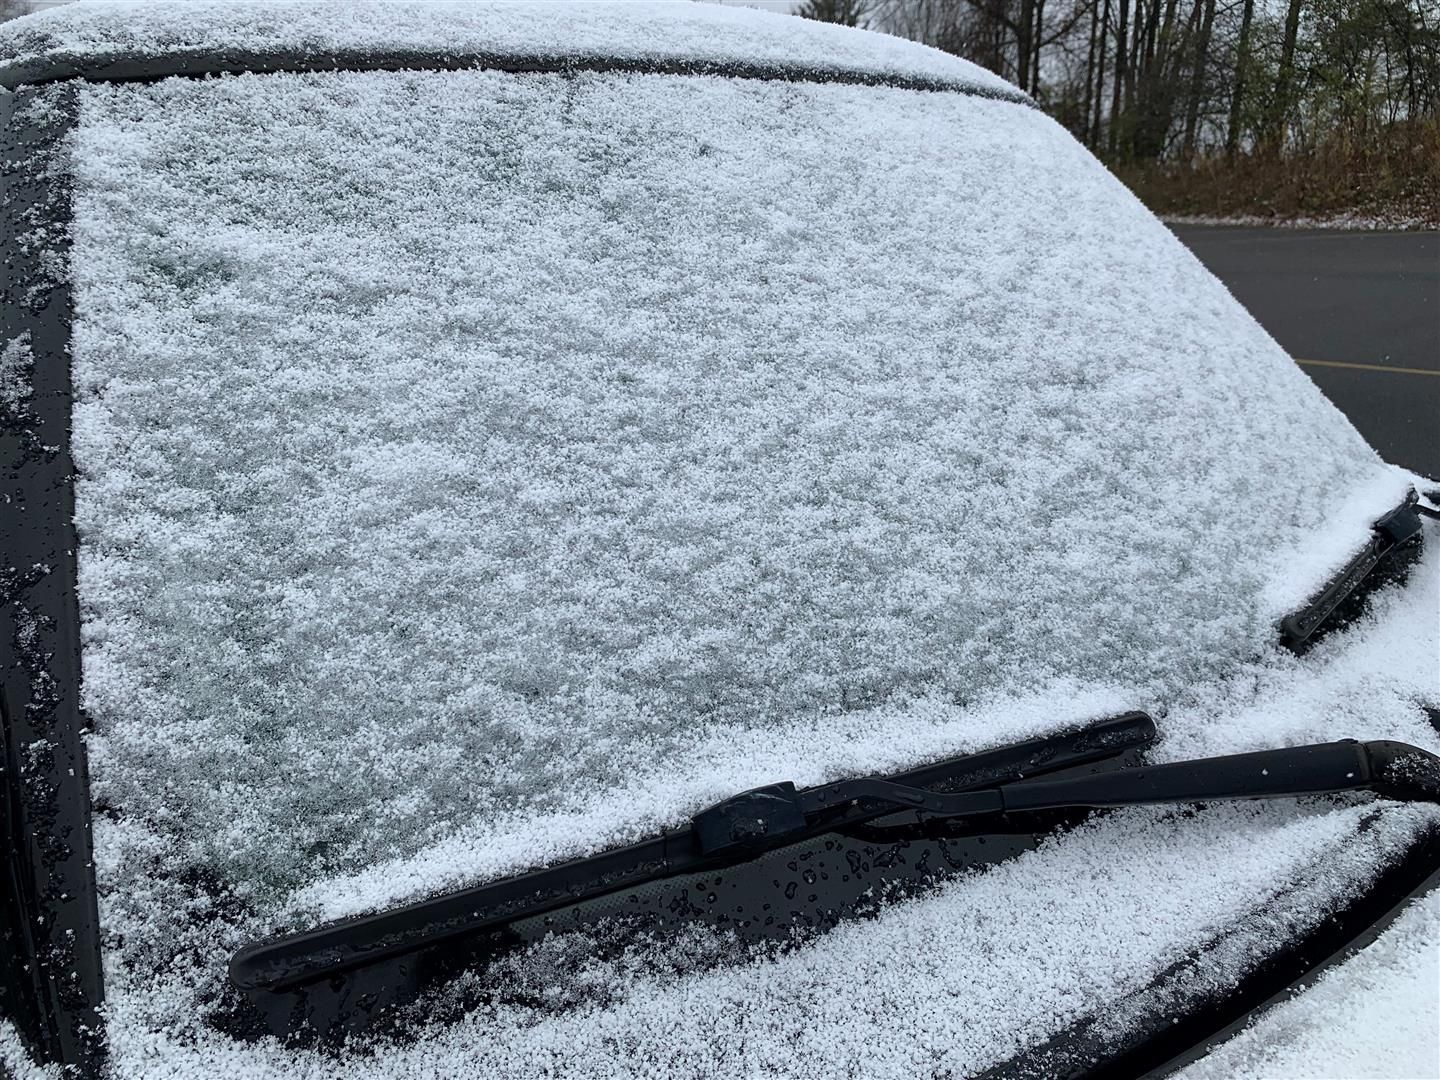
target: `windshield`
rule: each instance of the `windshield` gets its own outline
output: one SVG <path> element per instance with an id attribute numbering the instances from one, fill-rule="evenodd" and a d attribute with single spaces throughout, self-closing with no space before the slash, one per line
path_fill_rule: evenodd
<path id="1" fill-rule="evenodd" d="M 1212 726 L 1263 664 L 1282 665 L 1275 625 L 1339 568 L 1408 489 L 1409 477 L 1385 466 L 1213 278 L 1058 126 L 1027 106 L 948 92 L 708 77 L 478 72 L 245 76 L 82 87 L 74 148 L 74 444 L 80 585 L 102 919 L 119 941 L 112 991 L 118 1034 L 189 1027 L 218 1000 L 227 956 L 256 937 L 573 857 L 650 834 L 745 788 L 897 770 L 1138 707 L 1165 716 L 1175 756 L 1313 740 L 1318 705 L 1268 727 Z M 1236 846 L 1233 889 L 1175 897 L 1166 949 L 1120 966 L 1076 943 L 1071 969 L 1140 986 L 1165 958 L 1262 900 L 1287 868 L 1370 827 L 1355 808 L 1327 816 L 1266 809 Z M 1137 862 L 1096 870 L 1094 889 L 1123 898 L 1135 875 L 1173 884 L 1217 837 L 1174 821 L 1129 844 Z M 1091 855 L 1083 846 L 965 893 L 984 911 L 1029 895 L 1036 918 L 1062 901 Z M 927 908 L 954 932 L 949 954 L 984 960 L 982 922 Z M 938 967 L 916 984 L 915 1011 L 956 990 Z M 669 1008 L 663 996 L 632 1000 L 637 1032 Z M 532 1020 L 510 1017 L 492 1050 L 503 1060 Z M 891 923 L 874 978 L 915 927 Z M 1002 981 L 1012 988 L 1042 961 L 1019 950 Z M 784 992 L 803 998 L 813 978 L 797 959 Z M 1385 853 L 1364 852 L 1345 873 L 1363 877 Z M 1304 902 L 1320 911 L 1341 873 Z"/>
<path id="2" fill-rule="evenodd" d="M 1315 492 L 1350 493 L 1382 469 L 1344 420 L 1296 391 L 1306 380 L 1181 249 L 1048 121 L 1025 108 L 956 94 L 709 78 L 482 73 L 265 76 L 85 88 L 76 208 L 75 444 L 87 703 L 102 737 L 95 770 L 98 796 L 174 842 L 174 856 L 266 896 L 409 857 L 404 889 L 434 887 L 423 853 L 442 843 L 447 876 L 485 876 L 504 837 L 525 843 L 521 864 L 557 855 L 570 819 L 616 835 L 777 775 L 803 781 L 903 764 L 1007 737 L 975 705 L 1069 681 L 1080 704 L 1123 687 L 1127 707 L 1173 698 L 1274 635 L 1259 595 L 1272 565 L 1323 512 Z"/>

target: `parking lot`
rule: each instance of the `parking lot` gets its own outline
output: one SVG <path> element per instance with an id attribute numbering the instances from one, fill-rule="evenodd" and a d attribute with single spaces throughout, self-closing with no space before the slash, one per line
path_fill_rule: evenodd
<path id="1" fill-rule="evenodd" d="M 1176 226 L 1174 231 L 1230 289 L 1388 460 L 1440 478 L 1440 270 L 1440 232 L 1387 233 L 1322 230 Z"/>

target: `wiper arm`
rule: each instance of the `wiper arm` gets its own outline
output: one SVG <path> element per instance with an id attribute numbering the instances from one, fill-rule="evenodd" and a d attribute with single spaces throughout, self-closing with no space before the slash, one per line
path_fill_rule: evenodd
<path id="1" fill-rule="evenodd" d="M 779 843 L 731 846 L 721 851 L 701 839 L 701 832 L 710 830 L 731 799 L 697 816 L 691 827 L 675 830 L 652 840 L 512 878 L 437 896 L 417 903 L 252 945 L 237 952 L 230 962 L 231 983 L 243 991 L 280 992 L 315 984 L 343 973 L 501 927 L 519 920 L 658 880 L 744 861 L 759 851 L 891 814 L 894 806 L 881 800 L 835 800 L 827 807 L 817 793 L 837 788 L 837 784 L 800 793 L 818 800 L 801 811 L 801 820 L 776 818 L 773 835 Z M 936 763 L 896 777 L 903 789 L 951 792 L 990 787 L 1024 777 L 1097 763 L 1148 747 L 1157 735 L 1151 718 L 1136 711 L 1072 732 Z M 734 829 L 744 834 L 746 824 L 736 819 Z"/>
<path id="2" fill-rule="evenodd" d="M 1141 767 L 1072 778 L 1024 780 L 986 790 L 944 795 L 875 778 L 860 778 L 797 792 L 792 784 L 779 784 L 746 792 L 705 811 L 693 820 L 697 842 L 706 854 L 764 851 L 807 829 L 815 816 L 845 803 L 913 810 L 944 819 L 1027 811 L 1280 798 L 1364 790 L 1395 801 L 1440 801 L 1440 759 L 1421 749 L 1396 741 L 1343 741 Z"/>
<path id="3" fill-rule="evenodd" d="M 893 778 L 865 777 L 802 790 L 787 782 L 743 792 L 696 815 L 691 826 L 627 848 L 246 947 L 230 961 L 231 982 L 258 1008 L 270 1030 L 282 1035 L 353 1030 L 416 996 L 422 984 L 549 933 L 618 917 L 657 913 L 665 925 L 698 917 L 742 930 L 762 905 L 752 890 L 741 921 L 715 910 L 714 887 L 754 872 L 747 888 L 764 892 L 774 877 L 838 857 L 843 876 L 788 906 L 808 907 L 814 926 L 832 925 L 854 897 L 887 882 L 919 884 L 946 870 L 915 857 L 920 848 L 854 848 L 872 822 L 914 812 L 920 826 L 971 821 L 976 835 L 1021 835 L 1034 842 L 1010 845 L 1008 855 L 1035 844 L 1055 822 L 1036 812 L 1149 804 L 1177 804 L 1365 791 L 1393 800 L 1440 802 L 1440 758 L 1404 743 L 1347 741 L 1073 775 L 1149 745 L 1156 731 L 1146 714 L 1135 713 L 1068 735 L 948 761 Z M 847 852 L 869 862 L 843 877 Z M 765 939 L 775 935 L 757 923 L 748 930 Z M 791 893 L 786 892 L 773 914 L 785 912 Z M 695 906 L 708 890 L 711 908 Z"/>

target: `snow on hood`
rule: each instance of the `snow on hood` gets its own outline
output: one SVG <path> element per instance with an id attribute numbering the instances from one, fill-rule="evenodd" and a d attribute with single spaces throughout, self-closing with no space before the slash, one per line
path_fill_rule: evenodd
<path id="1" fill-rule="evenodd" d="M 485 2 L 478 0 L 347 0 L 328 4 L 290 0 L 82 0 L 0 25 L 0 82 L 31 76 L 59 64 L 88 68 L 117 61 L 267 53 L 302 59 L 426 52 L 450 58 L 472 54 L 495 57 L 772 66 L 794 74 L 821 71 L 939 82 L 976 92 L 1028 101 L 1021 91 L 998 76 L 959 57 L 903 39 L 751 8 L 684 2 L 657 3 Z"/>
<path id="2" fill-rule="evenodd" d="M 1408 489 L 1217 281 L 1064 130 L 1027 106 L 959 93 L 707 77 L 471 72 L 272 75 L 82 87 L 75 137 L 74 441 L 84 664 L 102 901 L 112 1042 L 124 1075 L 356 1075 L 357 1062 L 232 1042 L 205 1024 L 231 950 L 265 933 L 584 853 L 665 827 L 734 790 L 903 767 L 1140 707 L 1161 714 L 1161 759 L 1351 736 L 1436 744 L 1416 702 L 1435 699 L 1434 556 L 1380 618 L 1299 661 L 1276 647 L 1276 619 L 1322 584 Z M 598 970 L 613 995 L 560 1016 L 494 1008 L 364 1062 L 376 1076 L 499 1074 L 512 1065 L 571 1074 L 967 1075 L 1128 994 L 1187 951 L 1221 937 L 1233 943 L 1216 985 L 1373 874 L 1427 819 L 1428 810 L 1351 802 L 1113 814 L 1034 853 L 775 960 L 687 975 Z M 1286 915 L 1246 923 L 1288 883 Z"/>
<path id="3" fill-rule="evenodd" d="M 1272 1080 L 1277 1077 L 1337 1076 L 1356 1079 L 1440 1078 L 1440 890 L 1415 901 L 1373 944 L 1340 965 L 1325 972 L 1311 989 L 1268 1010 L 1237 1036 L 1180 1073 L 1175 1080 Z"/>

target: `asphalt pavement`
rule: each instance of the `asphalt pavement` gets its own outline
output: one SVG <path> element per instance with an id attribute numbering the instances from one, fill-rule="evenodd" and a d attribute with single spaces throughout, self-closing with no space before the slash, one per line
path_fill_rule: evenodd
<path id="1" fill-rule="evenodd" d="M 1440 479 L 1440 232 L 1372 232 L 1234 227 L 1173 226 L 1174 231 L 1266 328 L 1387 460 Z"/>

